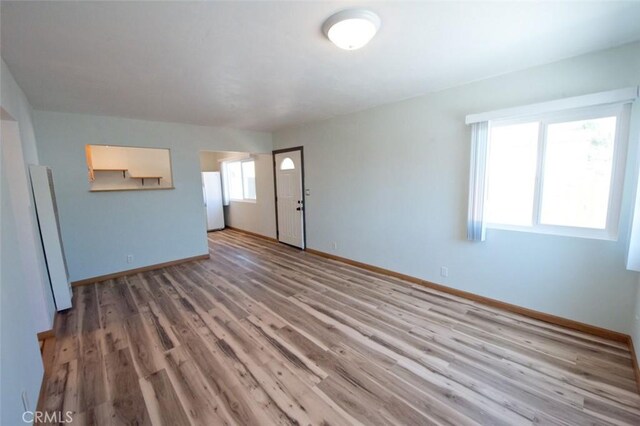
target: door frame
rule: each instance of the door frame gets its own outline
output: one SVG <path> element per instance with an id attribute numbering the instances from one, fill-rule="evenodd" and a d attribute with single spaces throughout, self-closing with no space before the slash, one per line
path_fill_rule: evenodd
<path id="1" fill-rule="evenodd" d="M 272 151 L 272 156 L 274 180 L 274 198 L 275 204 L 276 226 L 276 239 L 278 243 L 287 245 L 304 251 L 307 247 L 306 232 L 306 199 L 304 157 L 304 153 L 303 146 L 299 146 L 295 147 L 275 150 Z M 294 151 L 300 151 L 301 163 L 301 179 L 302 207 L 303 229 L 303 247 L 302 249 L 280 241 L 279 236 L 278 208 L 277 199 L 278 194 L 277 191 L 277 180 L 276 155 Z"/>

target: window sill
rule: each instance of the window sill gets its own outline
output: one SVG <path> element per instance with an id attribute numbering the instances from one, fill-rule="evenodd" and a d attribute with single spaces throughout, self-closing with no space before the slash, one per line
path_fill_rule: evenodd
<path id="1" fill-rule="evenodd" d="M 618 238 L 617 232 L 613 232 L 606 230 L 584 228 L 562 227 L 547 227 L 543 226 L 535 227 L 524 227 L 512 225 L 494 224 L 487 224 L 487 230 L 511 231 L 536 234 L 548 235 L 562 237 L 589 239 L 617 242 Z"/>
<path id="2" fill-rule="evenodd" d="M 256 204 L 257 202 L 257 200 L 241 199 L 230 199 L 230 203 L 241 203 Z"/>
<path id="3" fill-rule="evenodd" d="M 160 190 L 172 190 L 176 188 L 173 186 L 168 187 L 160 186 L 161 187 L 155 186 L 157 187 L 136 187 L 114 188 L 107 188 L 89 189 L 89 192 L 106 192 L 127 191 L 137 191 Z"/>

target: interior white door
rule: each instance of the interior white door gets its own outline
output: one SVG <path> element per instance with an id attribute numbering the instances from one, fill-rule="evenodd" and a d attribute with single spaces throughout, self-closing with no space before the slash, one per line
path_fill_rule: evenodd
<path id="1" fill-rule="evenodd" d="M 300 150 L 275 154 L 276 197 L 278 230 L 278 241 L 304 249 L 304 213 L 303 215 L 304 204 L 302 178 L 302 156 Z"/>
<path id="2" fill-rule="evenodd" d="M 69 281 L 65 255 L 61 237 L 57 205 L 51 169 L 45 166 L 31 165 L 29 167 L 37 217 L 48 271 L 56 308 L 59 312 L 72 307 L 72 289 Z"/>

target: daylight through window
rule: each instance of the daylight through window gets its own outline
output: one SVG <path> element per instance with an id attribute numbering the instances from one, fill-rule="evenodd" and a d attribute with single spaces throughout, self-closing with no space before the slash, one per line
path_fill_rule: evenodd
<path id="1" fill-rule="evenodd" d="M 526 120 L 505 120 L 490 122 L 486 169 L 486 220 L 489 227 L 507 229 L 527 230 L 537 232 L 611 239 L 616 238 L 619 204 L 622 182 L 620 169 L 624 166 L 618 158 L 622 148 L 619 136 L 620 122 L 626 110 L 623 106 L 607 106 L 546 115 Z"/>
<path id="2" fill-rule="evenodd" d="M 239 161 L 228 162 L 226 166 L 226 178 L 230 199 L 236 201 L 243 201 L 248 200 L 252 201 L 256 200 L 256 188 L 255 165 L 255 160 L 243 160 Z"/>

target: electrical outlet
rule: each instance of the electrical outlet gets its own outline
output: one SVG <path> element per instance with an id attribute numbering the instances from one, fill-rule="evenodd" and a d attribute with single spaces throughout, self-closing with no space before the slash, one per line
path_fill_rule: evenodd
<path id="1" fill-rule="evenodd" d="M 126 256 L 126 262 L 129 264 L 133 262 L 133 254 L 132 256 L 131 254 Z"/>
<path id="2" fill-rule="evenodd" d="M 26 391 L 22 391 L 21 395 L 24 411 L 25 412 L 30 411 L 30 404 L 28 398 L 27 392 Z"/>
<path id="3" fill-rule="evenodd" d="M 335 250 L 337 250 L 338 246 L 337 242 L 332 242 L 332 248 Z"/>
<path id="4" fill-rule="evenodd" d="M 448 268 L 444 266 L 442 266 L 440 271 L 440 275 L 443 277 L 448 277 Z"/>

